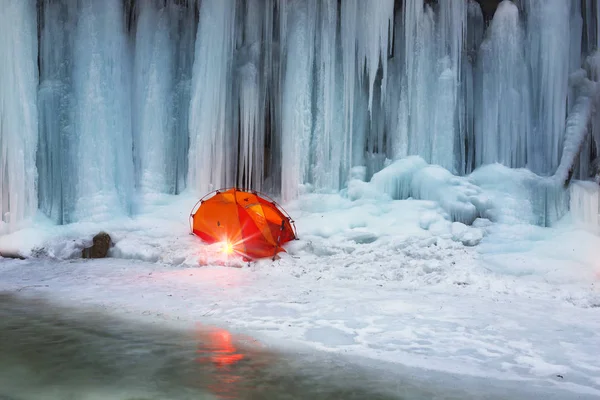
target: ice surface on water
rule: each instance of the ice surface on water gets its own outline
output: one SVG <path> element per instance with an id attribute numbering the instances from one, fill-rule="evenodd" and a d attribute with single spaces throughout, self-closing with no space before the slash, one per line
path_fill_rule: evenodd
<path id="1" fill-rule="evenodd" d="M 592 1 L 532 0 L 502 2 L 487 26 L 476 0 L 423 1 L 280 1 L 272 0 L 138 1 L 42 0 L 38 9 L 40 43 L 3 42 L 6 49 L 18 54 L 4 70 L 3 77 L 17 64 L 40 57 L 38 93 L 19 89 L 35 86 L 35 63 L 26 65 L 2 86 L 3 99 L 22 98 L 25 109 L 4 102 L 2 143 L 24 153 L 23 161 L 5 157 L 2 167 L 3 207 L 3 219 L 21 220 L 35 208 L 37 195 L 40 209 L 56 223 L 134 214 L 163 194 L 179 194 L 187 188 L 197 196 L 219 187 L 238 185 L 259 189 L 289 201 L 303 191 L 334 192 L 346 187 L 353 167 L 362 167 L 367 181 L 394 160 L 415 155 L 456 175 L 467 175 L 477 168 L 497 162 L 512 168 L 525 167 L 550 180 L 531 180 L 530 193 L 537 193 L 539 218 L 545 224 L 560 217 L 564 210 L 563 185 L 571 177 L 586 179 L 595 174 L 591 159 L 597 156 L 600 139 L 597 104 L 599 8 Z M 30 134 L 16 138 L 13 127 L 18 115 L 27 112 Z M 26 22 L 36 17 L 35 10 L 10 3 L 2 17 L 24 13 Z M 15 24 L 6 31 L 12 36 L 26 32 Z"/>

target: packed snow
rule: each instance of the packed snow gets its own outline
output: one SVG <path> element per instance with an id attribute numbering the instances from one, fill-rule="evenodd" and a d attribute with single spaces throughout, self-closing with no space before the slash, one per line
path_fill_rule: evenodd
<path id="1" fill-rule="evenodd" d="M 431 370 L 525 383 L 528 388 L 553 388 L 585 398 L 600 396 L 600 364 L 595 353 L 600 344 L 600 267 L 595 252 L 600 240 L 593 228 L 576 223 L 583 213 L 598 210 L 597 198 L 586 195 L 591 189 L 577 183 L 574 188 L 588 192 L 572 195 L 572 201 L 585 196 L 585 202 L 551 228 L 536 226 L 521 218 L 534 215 L 531 206 L 510 209 L 513 204 L 527 203 L 527 198 L 512 198 L 499 190 L 502 173 L 506 184 L 518 185 L 519 172 L 499 166 L 487 174 L 497 179 L 477 186 L 476 174 L 456 187 L 481 199 L 468 204 L 486 203 L 498 218 L 495 222 L 479 215 L 470 226 L 454 220 L 434 193 L 432 199 L 412 197 L 411 193 L 423 194 L 418 185 L 403 185 L 374 176 L 370 182 L 361 181 L 357 170 L 348 190 L 338 194 L 308 193 L 283 205 L 295 220 L 300 239 L 289 244 L 280 259 L 248 263 L 222 255 L 219 246 L 207 246 L 189 233 L 188 216 L 197 198 L 187 194 L 157 198 L 134 218 L 114 219 L 102 224 L 89 222 L 58 226 L 38 219 L 33 227 L 0 238 L 0 251 L 22 254 L 26 260 L 0 260 L 0 290 L 32 296 L 43 296 L 58 304 L 95 306 L 113 313 L 179 326 L 200 322 L 223 326 L 254 337 L 276 349 L 307 347 Z M 81 250 L 100 229 L 110 233 L 115 243 L 107 260 L 81 261 Z M 412 179 L 418 181 L 416 173 L 433 167 L 415 158 L 406 165 L 390 164 L 399 180 L 412 171 Z"/>

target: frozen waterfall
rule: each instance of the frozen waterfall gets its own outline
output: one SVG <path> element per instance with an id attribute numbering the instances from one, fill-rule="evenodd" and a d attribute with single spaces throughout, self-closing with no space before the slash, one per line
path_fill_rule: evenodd
<path id="1" fill-rule="evenodd" d="M 0 50 L 5 56 L 0 64 L 0 231 L 13 230 L 38 209 L 58 224 L 136 214 L 138 206 L 158 196 L 191 191 L 198 195 L 233 184 L 266 192 L 288 201 L 303 191 L 338 191 L 346 186 L 353 167 L 360 167 L 366 180 L 394 161 L 415 155 L 456 175 L 465 175 L 488 163 L 532 170 L 544 183 L 531 188 L 542 215 L 562 207 L 564 188 L 571 178 L 588 179 L 595 175 L 600 149 L 600 113 L 596 113 L 600 72 L 600 8 L 595 0 L 510 0 L 486 2 L 498 5 L 493 15 L 473 0 L 120 0 L 5 0 L 0 10 Z M 543 225 L 553 218 L 540 217 Z"/>
<path id="2" fill-rule="evenodd" d="M 38 120 L 36 104 L 36 91 L 38 83 L 38 75 L 36 70 L 37 54 L 36 13 L 35 0 L 11 0 L 5 2 L 0 15 L 0 53 L 3 57 L 0 66 L 0 231 L 3 225 L 14 228 L 21 220 L 33 214 L 37 206 L 36 191 L 37 174 L 35 157 L 38 143 Z"/>

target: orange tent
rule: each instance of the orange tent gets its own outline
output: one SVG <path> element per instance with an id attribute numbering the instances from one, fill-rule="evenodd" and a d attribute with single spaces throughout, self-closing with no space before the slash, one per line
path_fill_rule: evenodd
<path id="1" fill-rule="evenodd" d="M 272 200 L 265 196 L 254 191 L 247 191 L 231 188 L 213 192 L 202 198 L 193 209 L 191 215 L 191 228 L 193 233 L 209 244 L 222 242 L 224 253 L 237 253 L 247 259 L 254 259 L 266 257 L 273 257 L 279 252 L 284 250 L 281 246 L 287 242 L 296 239 L 295 227 L 290 217 Z"/>

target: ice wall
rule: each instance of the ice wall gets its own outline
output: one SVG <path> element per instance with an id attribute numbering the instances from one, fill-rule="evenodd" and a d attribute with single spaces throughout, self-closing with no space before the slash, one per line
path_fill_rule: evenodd
<path id="1" fill-rule="evenodd" d="M 75 221 L 106 218 L 129 213 L 134 185 L 132 152 L 131 61 L 131 49 L 126 36 L 121 2 L 117 0 L 108 0 L 100 2 L 93 0 L 81 0 L 75 32 L 73 68 L 73 129 L 75 133 L 71 142 L 72 150 L 69 155 L 69 175 L 67 183 L 74 185 L 74 199 L 69 199 L 68 221 Z"/>
<path id="2" fill-rule="evenodd" d="M 159 8 L 157 2 L 148 1 L 140 3 L 136 30 L 133 75 L 134 102 L 133 123 L 136 175 L 136 183 L 142 192 L 172 192 L 173 188 L 169 186 L 175 181 L 174 176 L 173 163 L 169 156 L 172 152 L 169 141 L 171 135 L 173 105 L 170 98 L 174 82 L 173 59 L 175 55 L 171 38 L 171 27 L 168 8 Z"/>
<path id="3" fill-rule="evenodd" d="M 187 157 L 187 146 L 190 91 L 190 83 L 194 50 L 195 24 L 194 15 L 175 1 L 150 0 L 139 3 L 135 36 L 133 71 L 133 145 L 137 186 L 142 194 L 163 193 L 177 193 L 185 187 L 185 178 L 187 163 L 183 162 Z"/>
<path id="4" fill-rule="evenodd" d="M 487 37 L 480 46 L 478 62 L 476 71 L 481 90 L 477 94 L 475 120 L 476 166 L 498 162 L 511 167 L 519 168 L 527 166 L 527 138 L 531 136 L 530 85 L 524 47 L 524 35 L 517 6 L 511 2 L 505 1 L 500 4 L 488 29 Z"/>
<path id="5" fill-rule="evenodd" d="M 530 58 L 533 125 L 532 133 L 528 139 L 528 151 L 530 158 L 528 165 L 532 171 L 542 174 L 549 174 L 558 166 L 562 152 L 562 144 L 564 136 L 565 120 L 567 114 L 566 101 L 568 90 L 570 43 L 570 2 L 575 1 L 553 0 L 526 0 L 523 2 L 527 16 L 528 33 L 527 42 L 527 52 Z"/>
<path id="6" fill-rule="evenodd" d="M 73 1 L 44 1 L 40 3 L 39 81 L 37 104 L 39 121 L 39 143 L 37 157 L 39 208 L 54 221 L 61 223 L 69 219 L 66 204 L 75 198 L 74 187 L 68 184 L 66 178 L 70 176 L 70 172 L 75 166 L 69 162 L 72 152 L 73 135 L 74 135 L 72 111 L 74 105 L 72 80 L 73 64 L 73 45 L 77 14 L 77 3 Z"/>
<path id="7" fill-rule="evenodd" d="M 283 109 L 282 114 L 282 131 L 287 132 L 282 137 L 282 144 L 281 148 L 282 158 L 281 178 L 282 184 L 282 196 L 286 201 L 297 196 L 299 185 L 309 179 L 309 149 L 312 130 L 312 118 L 313 62 L 315 38 L 315 16 L 317 9 L 317 0 L 294 0 L 287 2 L 286 25 L 288 30 L 286 40 L 285 77 L 283 81 L 282 92 Z"/>
<path id="8" fill-rule="evenodd" d="M 235 0 L 218 1 L 202 1 L 200 8 L 200 19 L 197 32 L 192 83 L 192 93 L 189 118 L 189 130 L 190 138 L 188 183 L 191 188 L 202 193 L 234 184 L 237 167 L 237 143 L 234 139 L 230 110 L 232 57 L 234 49 L 235 11 Z"/>
<path id="9" fill-rule="evenodd" d="M 231 184 L 257 189 L 287 200 L 304 190 L 337 191 L 345 187 L 353 167 L 361 167 L 369 179 L 391 161 L 414 155 L 461 176 L 492 162 L 527 168 L 548 179 L 531 191 L 539 194 L 540 214 L 558 216 L 548 208 L 562 210 L 564 186 L 573 176 L 584 179 L 594 174 L 600 143 L 598 104 L 600 8 L 593 0 L 503 0 L 487 26 L 477 0 L 426 1 L 422 0 L 106 0 L 39 0 L 36 5 L 10 0 L 0 11 L 2 20 L 18 20 L 19 24 L 3 24 L 2 51 L 17 55 L 2 65 L 2 158 L 0 168 L 3 219 L 21 220 L 36 209 L 36 184 L 40 209 L 58 223 L 136 213 L 136 207 L 162 193 L 176 194 L 188 189 L 199 195 Z M 14 157 L 13 150 L 23 151 L 24 157 Z M 14 134 L 16 125 L 25 134 Z"/>
<path id="10" fill-rule="evenodd" d="M 4 2 L 0 16 L 0 53 L 2 57 L 0 64 L 0 233 L 15 229 L 20 221 L 34 213 L 37 207 L 36 189 L 37 175 L 35 161 L 38 138 L 37 132 L 38 124 L 36 101 L 36 89 L 38 82 L 37 65 L 36 3 L 32 0 L 9 0 Z"/>

